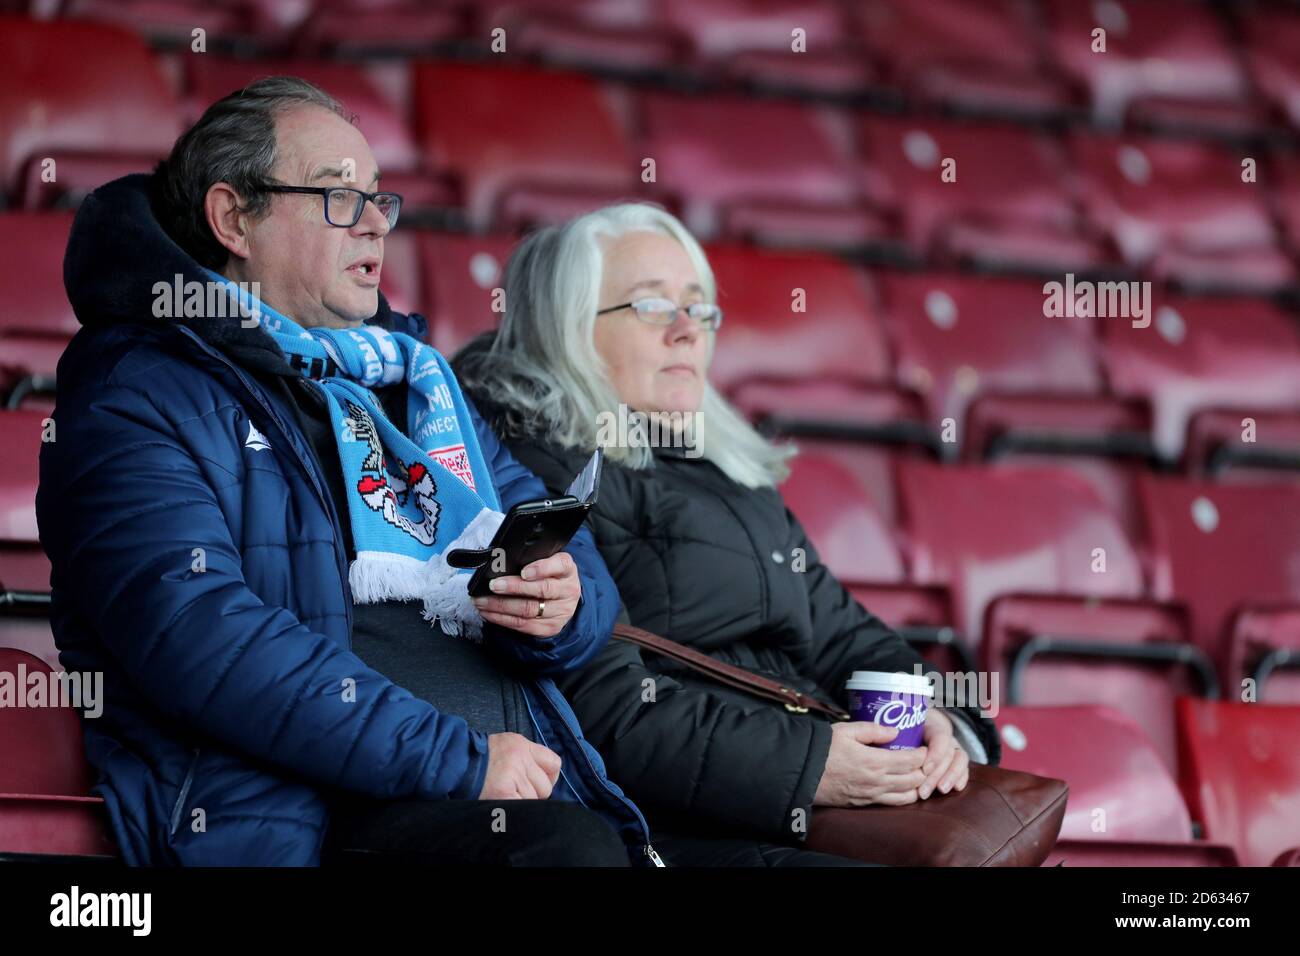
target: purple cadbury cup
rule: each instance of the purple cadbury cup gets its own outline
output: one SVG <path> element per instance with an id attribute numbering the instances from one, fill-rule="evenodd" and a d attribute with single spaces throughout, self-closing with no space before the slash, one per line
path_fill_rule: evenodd
<path id="1" fill-rule="evenodd" d="M 930 700 L 934 692 L 929 679 L 923 676 L 898 672 L 854 671 L 846 685 L 850 712 L 853 720 L 873 722 L 884 727 L 897 728 L 898 734 L 891 742 L 876 745 L 892 750 L 912 749 L 922 746 L 924 741 L 924 726 Z"/>

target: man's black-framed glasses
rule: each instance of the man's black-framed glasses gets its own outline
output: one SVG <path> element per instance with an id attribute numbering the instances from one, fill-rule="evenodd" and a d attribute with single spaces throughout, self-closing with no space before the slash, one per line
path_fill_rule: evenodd
<path id="1" fill-rule="evenodd" d="M 638 319 L 650 324 L 662 326 L 669 326 L 676 320 L 677 312 L 682 309 L 705 330 L 712 331 L 720 327 L 722 320 L 722 309 L 714 303 L 702 302 L 680 307 L 669 299 L 658 297 L 640 299 L 599 310 L 596 314 L 600 315 L 630 307 Z"/>
<path id="2" fill-rule="evenodd" d="M 326 221 L 333 226 L 347 228 L 354 226 L 362 216 L 366 202 L 372 202 L 388 222 L 390 229 L 396 227 L 402 203 L 402 195 L 390 192 L 380 192 L 368 193 L 357 189 L 345 187 L 314 187 L 267 184 L 261 187 L 262 191 L 272 193 L 313 194 L 322 196 Z"/>

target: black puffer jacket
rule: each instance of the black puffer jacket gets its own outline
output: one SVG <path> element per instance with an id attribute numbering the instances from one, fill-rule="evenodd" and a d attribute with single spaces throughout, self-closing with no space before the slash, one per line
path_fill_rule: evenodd
<path id="1" fill-rule="evenodd" d="M 853 670 L 912 671 L 921 656 L 853 599 L 820 562 L 804 531 L 775 490 L 740 487 L 707 461 L 685 457 L 683 450 L 659 449 L 654 467 L 643 472 L 609 464 L 590 521 L 600 550 L 616 582 L 631 623 L 824 699 L 845 703 L 844 685 Z M 607 760 L 611 772 L 659 828 L 717 832 L 719 825 L 785 841 L 799 839 L 827 760 L 831 724 L 814 713 L 796 715 L 777 705 L 711 681 L 666 659 L 615 639 L 586 669 L 567 675 L 562 686 L 585 731 Z M 481 339 L 456 358 L 456 374 L 516 457 L 558 494 L 566 488 L 590 452 L 568 451 L 512 433 L 503 413 L 482 390 Z M 960 736 L 973 729 L 992 764 L 1001 753 L 995 726 L 975 708 L 954 712 Z M 806 557 L 804 572 L 793 570 L 799 548 Z"/>

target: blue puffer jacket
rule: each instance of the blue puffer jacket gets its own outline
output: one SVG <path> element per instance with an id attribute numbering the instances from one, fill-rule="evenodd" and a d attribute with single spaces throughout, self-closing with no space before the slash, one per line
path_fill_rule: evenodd
<path id="1" fill-rule="evenodd" d="M 102 717 L 84 720 L 86 753 L 101 775 L 94 792 L 105 798 L 116 840 L 129 864 L 298 865 L 319 863 L 330 791 L 346 791 L 383 799 L 473 799 L 483 786 L 488 759 L 487 736 L 370 670 L 350 649 L 352 610 L 339 517 L 284 392 L 254 372 L 283 368 L 284 354 L 260 328 L 243 328 L 237 319 L 155 319 L 155 283 L 204 280 L 198 265 L 165 234 L 151 211 L 148 176 L 136 175 L 105 185 L 86 200 L 75 220 L 65 260 L 65 286 L 82 327 L 59 362 L 54 441 L 42 445 L 37 511 L 41 541 L 52 562 L 53 628 L 62 663 L 70 671 L 103 671 L 105 704 Z M 564 769 L 551 799 L 581 801 L 621 832 L 635 863 L 656 863 L 643 816 L 611 780 L 550 676 L 586 664 L 606 642 L 618 609 L 617 591 L 586 529 L 568 548 L 580 571 L 583 598 L 574 619 L 555 639 L 533 640 L 493 626 L 484 629 L 489 651 L 520 676 L 538 739 L 560 754 Z M 474 426 L 505 505 L 546 494 L 543 484 L 513 459 L 475 412 Z M 384 300 L 372 323 L 422 336 L 423 318 L 392 313 Z M 270 453 L 244 447 L 251 423 L 270 445 Z"/>

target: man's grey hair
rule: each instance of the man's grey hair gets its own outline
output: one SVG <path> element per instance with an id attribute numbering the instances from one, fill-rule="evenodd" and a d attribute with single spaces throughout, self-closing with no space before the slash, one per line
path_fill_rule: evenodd
<path id="1" fill-rule="evenodd" d="M 620 399 L 593 342 L 606 241 L 634 231 L 659 231 L 680 243 L 694 266 L 706 301 L 716 301 L 716 281 L 703 249 L 678 218 L 654 203 L 624 203 L 605 207 L 533 233 L 512 254 L 505 273 L 505 311 L 491 349 L 467 350 L 457 357 L 456 373 L 465 385 L 483 392 L 504 411 L 503 427 L 508 433 L 545 439 L 562 447 L 590 452 L 598 442 L 600 420 L 622 415 Z M 793 446 L 769 443 L 706 381 L 699 414 L 707 430 L 701 454 L 736 482 L 749 487 L 772 487 L 786 477 Z M 641 470 L 653 466 L 653 452 L 644 444 L 623 447 L 606 445 L 606 455 L 626 466 Z"/>
<path id="2" fill-rule="evenodd" d="M 194 125 L 180 136 L 169 155 L 155 170 L 153 199 L 155 213 L 170 237 L 203 266 L 219 271 L 226 263 L 229 251 L 213 236 L 205 216 L 206 193 L 215 182 L 227 182 L 245 202 L 241 209 L 255 218 L 266 213 L 272 196 L 259 190 L 271 177 L 277 156 L 275 125 L 277 114 L 296 105 L 314 105 L 330 110 L 351 123 L 355 119 L 336 98 L 305 80 L 290 76 L 272 76 L 258 80 L 211 105 Z"/>

